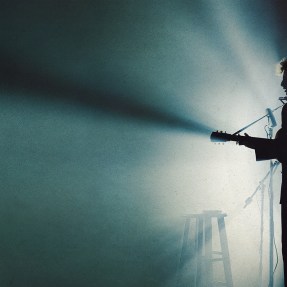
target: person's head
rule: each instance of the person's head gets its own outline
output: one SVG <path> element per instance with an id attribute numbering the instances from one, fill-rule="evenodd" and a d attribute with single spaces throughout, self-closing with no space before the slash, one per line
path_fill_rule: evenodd
<path id="1" fill-rule="evenodd" d="M 283 74 L 283 78 L 281 84 L 282 88 L 286 91 L 285 92 L 287 96 L 287 58 L 283 58 L 280 62 L 277 67 L 277 70 L 278 74 Z M 287 105 L 284 105 L 282 109 L 281 115 L 282 123 L 282 129 L 286 131 L 287 131 Z"/>
<path id="2" fill-rule="evenodd" d="M 281 75 L 283 72 L 283 78 L 281 84 L 281 85 L 285 91 L 285 92 L 287 96 L 287 58 L 284 58 L 280 61 L 279 66 L 279 71 Z M 286 103 L 283 107 L 281 115 L 282 119 L 282 128 L 287 131 L 287 106 Z"/>
<path id="3" fill-rule="evenodd" d="M 283 78 L 281 84 L 281 85 L 285 91 L 285 92 L 287 96 L 287 58 L 284 58 L 280 61 L 279 66 L 280 71 L 281 75 L 283 72 Z"/>

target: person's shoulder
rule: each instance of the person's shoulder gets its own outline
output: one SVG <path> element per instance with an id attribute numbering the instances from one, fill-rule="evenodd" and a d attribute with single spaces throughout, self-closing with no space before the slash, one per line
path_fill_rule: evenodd
<path id="1" fill-rule="evenodd" d="M 284 129 L 282 128 L 278 130 L 276 134 L 275 139 L 283 139 L 287 138 L 287 129 Z"/>

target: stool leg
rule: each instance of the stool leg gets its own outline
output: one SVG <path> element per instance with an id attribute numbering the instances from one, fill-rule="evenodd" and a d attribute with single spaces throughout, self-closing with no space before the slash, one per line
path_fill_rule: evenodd
<path id="1" fill-rule="evenodd" d="M 226 283 L 228 287 L 233 287 L 232 275 L 231 271 L 231 267 L 230 263 L 228 246 L 227 237 L 225 227 L 224 217 L 222 216 L 220 217 L 218 217 L 218 224 L 220 239 L 222 255 L 223 263 L 224 267 L 224 271 L 226 280 Z"/>
<path id="2" fill-rule="evenodd" d="M 187 218 L 185 224 L 183 239 L 182 249 L 181 254 L 180 263 L 180 267 L 182 268 L 186 262 L 186 260 L 190 255 L 188 251 L 189 251 L 189 234 L 191 218 Z"/>
<path id="3" fill-rule="evenodd" d="M 203 219 L 200 215 L 200 217 L 197 217 L 196 224 L 197 222 L 196 231 L 196 270 L 195 283 L 195 287 L 199 287 L 202 286 L 202 276 L 201 278 L 202 272 L 202 268 L 203 248 Z"/>
<path id="4" fill-rule="evenodd" d="M 205 216 L 205 256 L 206 276 L 206 286 L 210 287 L 213 286 L 213 277 L 212 258 L 212 224 L 211 217 L 209 216 Z"/>
<path id="5" fill-rule="evenodd" d="M 179 267 L 177 277 L 177 287 L 181 287 L 185 286 L 186 277 L 187 267 L 186 265 L 190 256 L 191 256 L 190 252 L 189 243 L 189 233 L 191 221 L 191 218 L 186 218 L 184 229 L 183 240 L 182 246 L 180 259 L 179 263 Z"/>

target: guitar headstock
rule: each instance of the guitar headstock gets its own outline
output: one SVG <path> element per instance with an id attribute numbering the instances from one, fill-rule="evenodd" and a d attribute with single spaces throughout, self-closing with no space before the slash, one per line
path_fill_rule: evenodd
<path id="1" fill-rule="evenodd" d="M 211 141 L 214 142 L 222 142 L 231 141 L 232 139 L 232 135 L 225 132 L 219 131 L 215 131 L 217 132 L 212 132 L 210 138 Z"/>

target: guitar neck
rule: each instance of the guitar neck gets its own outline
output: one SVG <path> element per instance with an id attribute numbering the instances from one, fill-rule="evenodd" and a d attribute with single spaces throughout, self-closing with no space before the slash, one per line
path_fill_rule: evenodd
<path id="1" fill-rule="evenodd" d="M 226 133 L 220 132 L 212 132 L 211 136 L 210 137 L 211 142 L 225 142 L 229 141 L 242 142 L 247 142 L 245 141 L 257 143 L 258 142 L 262 142 L 271 141 L 268 139 L 261 138 L 246 136 L 234 135 Z"/>

